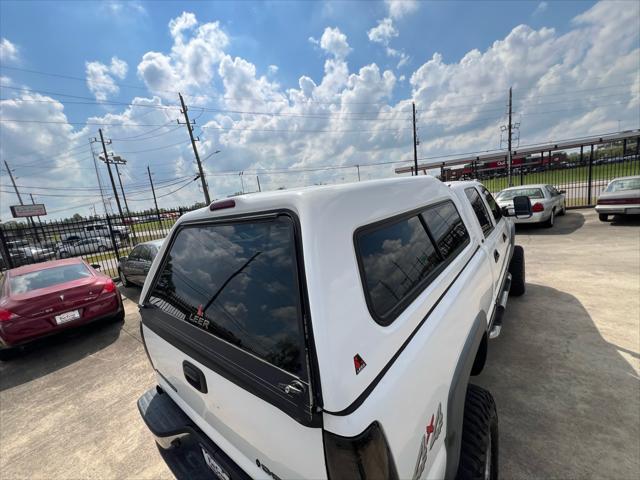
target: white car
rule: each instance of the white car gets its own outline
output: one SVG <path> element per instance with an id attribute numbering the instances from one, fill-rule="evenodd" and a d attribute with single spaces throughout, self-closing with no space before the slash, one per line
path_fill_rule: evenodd
<path id="1" fill-rule="evenodd" d="M 612 180 L 601 194 L 595 207 L 601 221 L 607 221 L 610 215 L 640 215 L 640 176 L 631 176 L 627 177 L 623 177 Z"/>
<path id="2" fill-rule="evenodd" d="M 108 251 L 113 249 L 113 244 L 111 239 L 104 237 L 95 237 L 84 239 L 72 243 L 60 244 L 58 248 L 58 256 L 61 258 L 66 258 L 74 256 Z"/>
<path id="3" fill-rule="evenodd" d="M 496 407 L 490 392 L 468 382 L 483 369 L 490 337 L 499 335 L 508 294 L 524 294 L 524 252 L 514 245 L 515 231 L 487 190 L 477 182 L 455 182 L 448 186 L 429 175 L 245 195 L 218 201 L 180 218 L 154 260 L 140 296 L 141 332 L 159 386 L 146 392 L 137 403 L 170 468 L 187 478 L 336 479 L 453 478 L 497 478 L 498 432 Z"/>
<path id="4" fill-rule="evenodd" d="M 532 215 L 527 218 L 513 218 L 514 223 L 525 223 L 529 224 L 533 223 L 542 224 L 547 227 L 552 227 L 555 222 L 555 216 L 566 214 L 566 202 L 564 190 L 557 190 L 553 185 L 545 184 L 534 184 L 507 188 L 497 194 L 496 199 L 501 208 L 513 209 L 513 199 L 518 196 L 526 196 L 530 198 L 532 206 Z"/>

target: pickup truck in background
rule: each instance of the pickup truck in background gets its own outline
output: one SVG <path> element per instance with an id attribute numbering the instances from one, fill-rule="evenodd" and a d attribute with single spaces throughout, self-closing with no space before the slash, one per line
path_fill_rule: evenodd
<path id="1" fill-rule="evenodd" d="M 219 201 L 180 218 L 155 257 L 140 296 L 141 332 L 158 384 L 139 399 L 138 406 L 166 461 L 178 478 L 283 478 L 339 479 L 498 478 L 498 424 L 496 407 L 491 394 L 470 381 L 483 370 L 490 339 L 499 336 L 508 295 L 522 295 L 525 291 L 524 251 L 515 244 L 514 226 L 508 217 L 531 215 L 528 198 L 516 198 L 512 209 L 501 209 L 486 188 L 478 182 L 444 182 L 425 176 L 251 194 Z"/>

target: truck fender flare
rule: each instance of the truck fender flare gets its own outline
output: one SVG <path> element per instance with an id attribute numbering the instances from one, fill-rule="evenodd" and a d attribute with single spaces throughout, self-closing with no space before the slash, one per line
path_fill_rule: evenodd
<path id="1" fill-rule="evenodd" d="M 446 462 L 445 479 L 454 479 L 457 473 L 460 454 L 464 413 L 464 409 L 467 387 L 476 356 L 487 328 L 487 319 L 485 311 L 481 311 L 475 318 L 462 350 L 452 378 L 448 396 L 445 444 L 446 452 Z"/>

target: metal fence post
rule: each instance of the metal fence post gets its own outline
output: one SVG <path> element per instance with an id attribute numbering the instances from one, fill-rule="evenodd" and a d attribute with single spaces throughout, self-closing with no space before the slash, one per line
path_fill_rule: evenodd
<path id="1" fill-rule="evenodd" d="M 589 159 L 588 172 L 588 205 L 591 206 L 592 202 L 592 170 L 594 151 L 594 145 L 592 144 L 591 146 Z"/>
<path id="2" fill-rule="evenodd" d="M 13 261 L 9 253 L 9 250 L 6 244 L 6 240 L 4 234 L 2 226 L 0 224 L 0 253 L 4 259 L 7 269 L 13 268 Z"/>
<path id="3" fill-rule="evenodd" d="M 110 236 L 113 246 L 116 259 L 116 263 L 118 258 L 120 258 L 118 247 L 115 236 L 112 226 L 111 220 L 107 214 L 106 218 L 109 230 Z"/>

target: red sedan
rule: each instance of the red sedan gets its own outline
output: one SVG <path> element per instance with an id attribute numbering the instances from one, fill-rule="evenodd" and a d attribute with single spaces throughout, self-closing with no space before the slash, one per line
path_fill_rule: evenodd
<path id="1" fill-rule="evenodd" d="M 41 337 L 90 322 L 107 318 L 124 319 L 124 310 L 120 294 L 111 278 L 97 271 L 80 258 L 69 258 L 24 266 L 8 270 L 0 281 L 0 357 L 6 357 L 10 349 Z"/>

